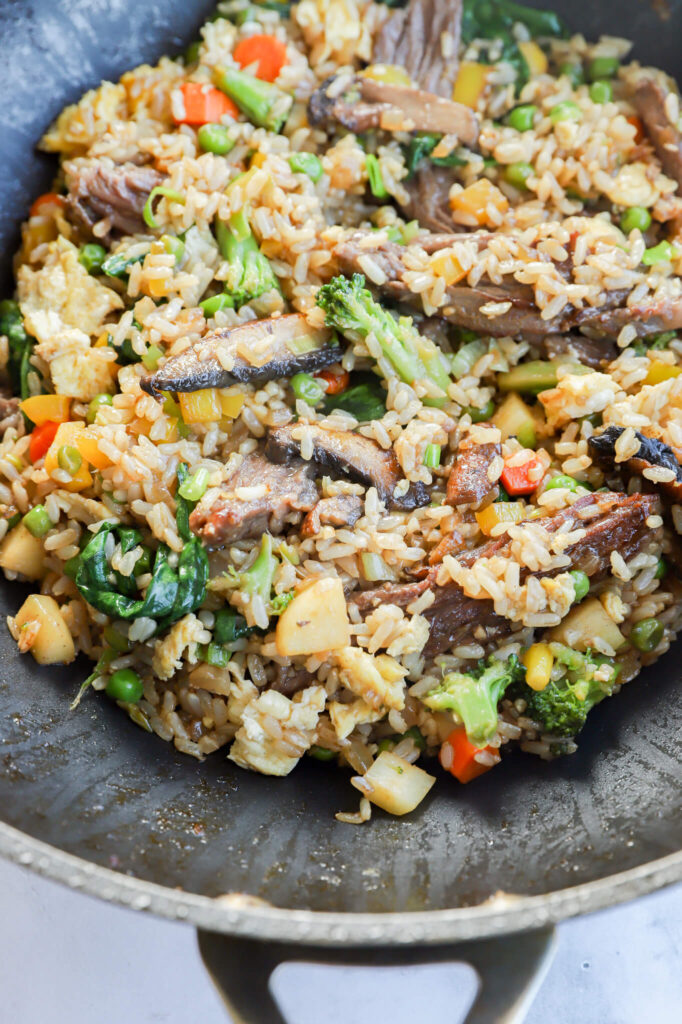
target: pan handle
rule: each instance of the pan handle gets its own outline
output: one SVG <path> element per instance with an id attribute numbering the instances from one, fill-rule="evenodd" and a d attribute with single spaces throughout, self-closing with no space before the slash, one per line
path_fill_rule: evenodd
<path id="1" fill-rule="evenodd" d="M 464 962 L 472 966 L 479 977 L 478 995 L 466 1019 L 466 1024 L 521 1024 L 546 973 L 554 953 L 555 933 L 553 927 L 503 937 L 447 945 L 412 947 L 312 947 L 247 939 L 198 930 L 199 949 L 205 965 L 236 1024 L 287 1024 L 270 990 L 270 978 L 280 963 L 303 962 L 340 966 L 404 966 L 423 964 Z"/>

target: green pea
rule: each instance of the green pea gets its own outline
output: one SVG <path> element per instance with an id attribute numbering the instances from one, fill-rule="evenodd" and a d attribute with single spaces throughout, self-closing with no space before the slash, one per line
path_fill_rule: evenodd
<path id="1" fill-rule="evenodd" d="M 231 296 L 224 294 L 219 294 L 203 301 L 199 304 L 206 318 L 210 318 L 214 316 L 216 312 L 228 308 L 234 308 L 234 301 Z"/>
<path id="2" fill-rule="evenodd" d="M 113 403 L 112 395 L 103 393 L 96 396 L 89 403 L 87 414 L 87 422 L 90 424 L 94 423 L 99 409 L 102 406 L 111 406 Z"/>
<path id="3" fill-rule="evenodd" d="M 308 755 L 320 761 L 328 762 L 337 757 L 337 752 L 329 749 L 318 746 L 312 746 L 308 751 Z"/>
<path id="4" fill-rule="evenodd" d="M 582 112 L 576 103 L 570 100 L 561 102 L 550 109 L 549 116 L 552 123 L 555 124 L 565 121 L 576 121 L 582 119 Z"/>
<path id="5" fill-rule="evenodd" d="M 508 114 L 508 124 L 517 131 L 522 132 L 532 129 L 535 117 L 538 107 L 532 104 L 525 104 L 516 107 Z"/>
<path id="6" fill-rule="evenodd" d="M 41 538 L 55 525 L 48 515 L 47 511 L 43 505 L 39 503 L 23 516 L 23 524 L 34 537 Z"/>
<path id="7" fill-rule="evenodd" d="M 462 411 L 469 415 L 473 423 L 483 422 L 489 419 L 494 414 L 495 408 L 494 402 L 491 398 L 485 406 L 481 407 L 467 407 Z"/>
<path id="8" fill-rule="evenodd" d="M 590 587 L 590 582 L 588 577 L 583 571 L 577 570 L 572 570 L 570 574 L 573 580 L 575 593 L 574 603 L 577 604 L 581 602 L 588 594 Z"/>
<path id="9" fill-rule="evenodd" d="M 579 483 L 575 478 L 564 474 L 560 474 L 550 480 L 543 489 L 548 490 L 560 488 L 565 488 L 573 492 L 577 490 Z"/>
<path id="10" fill-rule="evenodd" d="M 80 451 L 75 446 L 65 445 L 58 448 L 57 459 L 59 467 L 73 477 L 77 474 L 81 467 L 83 460 Z"/>
<path id="11" fill-rule="evenodd" d="M 642 258 L 642 264 L 649 266 L 654 265 L 660 262 L 670 262 L 676 255 L 676 251 L 669 241 L 663 240 L 658 245 L 646 249 Z"/>
<path id="12" fill-rule="evenodd" d="M 655 574 L 655 579 L 660 580 L 664 578 L 667 574 L 668 570 L 668 566 L 665 559 L 662 555 L 661 557 L 659 557 Z"/>
<path id="13" fill-rule="evenodd" d="M 304 173 L 315 183 L 322 177 L 323 169 L 321 162 L 315 154 L 304 152 L 293 154 L 287 159 L 292 170 L 296 173 Z"/>
<path id="14" fill-rule="evenodd" d="M 106 692 L 109 697 L 115 700 L 127 703 L 136 703 L 143 697 L 143 684 L 138 674 L 131 669 L 127 668 L 115 672 L 110 678 L 106 687 Z"/>
<path id="15" fill-rule="evenodd" d="M 179 496 L 189 501 L 195 502 L 199 500 L 207 490 L 209 477 L 209 471 L 203 467 L 199 467 L 194 474 L 186 479 L 178 489 Z"/>
<path id="16" fill-rule="evenodd" d="M 590 62 L 588 68 L 588 76 L 591 81 L 613 78 L 617 74 L 620 64 L 618 58 L 614 57 L 601 56 L 593 58 Z"/>
<path id="17" fill-rule="evenodd" d="M 636 623 L 631 630 L 629 639 L 632 646 L 644 653 L 649 653 L 657 647 L 663 637 L 664 627 L 660 620 L 653 618 L 648 618 Z"/>
<path id="18" fill-rule="evenodd" d="M 569 78 L 574 88 L 575 88 L 584 82 L 584 76 L 582 64 L 577 62 L 565 61 L 559 67 L 559 74 Z"/>
<path id="19" fill-rule="evenodd" d="M 634 229 L 638 229 L 643 232 L 649 228 L 652 222 L 651 215 L 647 209 L 643 207 L 631 207 L 626 210 L 621 217 L 620 224 L 622 231 L 628 234 Z"/>
<path id="20" fill-rule="evenodd" d="M 604 104 L 612 101 L 613 97 L 613 90 L 610 82 L 601 79 L 594 82 L 590 85 L 589 92 L 590 99 L 597 104 Z"/>
<path id="21" fill-rule="evenodd" d="M 523 161 L 518 161 L 505 167 L 504 175 L 507 182 L 517 188 L 522 189 L 526 188 L 526 180 L 535 173 L 532 165 Z"/>
<path id="22" fill-rule="evenodd" d="M 107 252 L 101 245 L 93 243 L 87 243 L 80 247 L 78 260 L 85 268 L 89 274 L 100 274 L 102 271 L 102 265 L 107 256 Z"/>
<path id="23" fill-rule="evenodd" d="M 299 373 L 292 377 L 290 383 L 293 391 L 296 398 L 304 401 L 310 406 L 314 406 L 324 397 L 325 391 L 324 387 L 315 378 L 308 374 L 304 373 Z"/>
<path id="24" fill-rule="evenodd" d="M 185 251 L 185 242 L 179 237 L 167 234 L 163 234 L 160 239 L 166 252 L 174 257 L 177 265 L 182 261 Z"/>
<path id="25" fill-rule="evenodd" d="M 200 146 L 206 152 L 210 152 L 217 155 L 224 155 L 230 152 L 235 146 L 235 142 L 229 135 L 227 128 L 220 124 L 204 124 L 198 130 L 197 136 Z"/>

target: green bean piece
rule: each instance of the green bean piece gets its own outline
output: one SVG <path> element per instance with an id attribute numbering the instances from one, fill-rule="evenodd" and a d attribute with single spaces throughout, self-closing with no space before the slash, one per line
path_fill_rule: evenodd
<path id="1" fill-rule="evenodd" d="M 321 178 L 324 172 L 321 162 L 315 154 L 305 152 L 291 154 L 288 159 L 289 164 L 294 173 L 304 173 L 315 183 Z"/>
<path id="2" fill-rule="evenodd" d="M 230 652 L 223 646 L 212 642 L 206 645 L 200 645 L 199 650 L 199 658 L 204 662 L 215 667 L 226 667 L 230 659 Z"/>
<path id="3" fill-rule="evenodd" d="M 223 293 L 209 298 L 203 301 L 199 304 L 206 318 L 212 318 L 218 311 L 229 308 L 234 308 L 234 301 L 231 296 Z"/>
<path id="4" fill-rule="evenodd" d="M 479 423 L 488 420 L 495 413 L 495 402 L 491 399 L 482 407 L 469 406 L 462 411 L 470 416 L 472 423 Z"/>
<path id="5" fill-rule="evenodd" d="M 106 687 L 106 694 L 111 698 L 115 700 L 127 703 L 136 703 L 143 697 L 143 684 L 138 674 L 131 669 L 127 668 L 115 672 L 110 678 Z"/>
<path id="6" fill-rule="evenodd" d="M 197 137 L 202 150 L 218 155 L 225 155 L 231 151 L 235 146 L 235 142 L 230 136 L 226 127 L 220 124 L 204 124 L 198 130 Z"/>

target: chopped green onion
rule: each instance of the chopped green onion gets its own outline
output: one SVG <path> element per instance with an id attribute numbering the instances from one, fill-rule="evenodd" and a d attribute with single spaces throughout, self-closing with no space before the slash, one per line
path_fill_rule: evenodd
<path id="1" fill-rule="evenodd" d="M 189 477 L 182 483 L 178 489 L 178 494 L 186 500 L 196 502 L 203 496 L 207 489 L 210 474 L 206 468 L 200 467 Z"/>
<path id="2" fill-rule="evenodd" d="M 668 566 L 666 561 L 664 557 L 660 556 L 658 560 L 655 575 L 655 579 L 659 580 L 663 579 L 666 575 L 668 570 Z"/>
<path id="3" fill-rule="evenodd" d="M 370 582 L 375 582 L 383 580 L 393 580 L 395 577 L 393 571 L 389 568 L 384 560 L 380 555 L 370 552 L 364 552 L 360 555 L 363 568 L 363 574 L 366 580 Z"/>
<path id="4" fill-rule="evenodd" d="M 245 619 L 234 610 L 230 608 L 221 608 L 215 614 L 215 619 L 213 627 L 213 638 L 216 643 L 223 644 L 232 643 L 253 633 L 253 628 L 248 626 Z"/>
<path id="5" fill-rule="evenodd" d="M 163 186 L 156 186 L 150 192 L 143 209 L 143 218 L 146 225 L 150 228 L 156 228 L 159 226 L 153 211 L 153 204 L 155 199 L 160 196 L 181 204 L 185 204 L 185 197 L 179 192 Z"/>
<path id="6" fill-rule="evenodd" d="M 200 41 L 196 40 L 187 45 L 184 55 L 184 61 L 186 65 L 194 64 L 198 61 L 200 49 Z"/>
<path id="7" fill-rule="evenodd" d="M 111 394 L 103 393 L 96 396 L 89 402 L 86 419 L 89 424 L 94 423 L 100 407 L 104 405 L 112 407 L 113 401 Z"/>
<path id="8" fill-rule="evenodd" d="M 204 124 L 198 130 L 197 137 L 202 150 L 218 155 L 225 155 L 233 149 L 236 143 L 229 135 L 226 127 L 220 124 Z"/>
<path id="9" fill-rule="evenodd" d="M 41 538 L 55 525 L 48 515 L 47 511 L 43 505 L 39 504 L 34 507 L 24 515 L 22 521 L 24 525 L 33 536 L 37 538 Z"/>
<path id="10" fill-rule="evenodd" d="M 57 459 L 59 468 L 66 472 L 72 477 L 76 475 L 81 468 L 83 460 L 80 452 L 76 446 L 64 445 L 59 448 L 57 454 Z"/>
<path id="11" fill-rule="evenodd" d="M 167 415 L 176 419 L 178 432 L 181 438 L 186 438 L 189 436 L 189 430 L 182 417 L 182 413 L 179 405 L 172 397 L 168 396 L 164 400 L 162 408 Z"/>
<path id="12" fill-rule="evenodd" d="M 520 132 L 524 132 L 532 129 L 537 108 L 534 104 L 526 104 L 515 107 L 511 110 L 507 118 L 509 125 L 516 130 Z"/>
<path id="13" fill-rule="evenodd" d="M 575 478 L 564 474 L 560 474 L 550 480 L 546 485 L 544 490 L 559 489 L 567 489 L 572 492 L 575 492 L 580 484 Z"/>
<path id="14" fill-rule="evenodd" d="M 523 161 L 518 161 L 505 167 L 504 174 L 506 181 L 510 184 L 519 189 L 527 188 L 526 183 L 527 179 L 534 174 L 534 169 L 532 165 Z"/>
<path id="15" fill-rule="evenodd" d="M 174 257 L 177 265 L 182 261 L 185 251 L 185 243 L 180 237 L 167 234 L 161 236 L 160 240 L 163 245 L 166 252 Z"/>
<path id="16" fill-rule="evenodd" d="M 324 172 L 321 162 L 315 154 L 305 152 L 290 154 L 288 161 L 292 171 L 295 173 L 301 173 L 305 174 L 315 183 L 321 178 Z"/>
<path id="17" fill-rule="evenodd" d="M 11 464 L 18 472 L 22 472 L 25 467 L 24 461 L 18 456 L 13 453 L 9 453 L 5 455 L 5 460 Z"/>
<path id="18" fill-rule="evenodd" d="M 486 421 L 494 414 L 495 408 L 495 402 L 491 399 L 482 407 L 476 407 L 472 406 L 464 408 L 463 413 L 467 414 L 470 416 L 472 423 L 478 423 Z"/>
<path id="19" fill-rule="evenodd" d="M 441 455 L 441 446 L 437 444 L 427 444 L 424 453 L 423 464 L 430 469 L 435 469 L 440 465 Z"/>
<path id="20" fill-rule="evenodd" d="M 111 698 L 115 700 L 127 703 L 136 703 L 142 698 L 144 690 L 142 681 L 137 673 L 131 669 L 127 668 L 115 672 L 110 678 L 107 684 L 105 692 Z"/>
<path id="21" fill-rule="evenodd" d="M 198 649 L 199 660 L 216 667 L 226 667 L 230 659 L 230 653 L 223 645 L 212 642 L 206 645 L 200 645 Z"/>
<path id="22" fill-rule="evenodd" d="M 574 600 L 575 604 L 580 603 L 588 594 L 590 587 L 589 577 L 583 571 L 577 570 L 572 570 L 569 574 L 573 579 L 575 595 Z"/>
<path id="23" fill-rule="evenodd" d="M 412 726 L 402 734 L 401 739 L 411 739 L 420 750 L 424 750 L 426 745 L 424 737 L 420 730 L 417 726 Z"/>
<path id="24" fill-rule="evenodd" d="M 164 355 L 164 351 L 159 345 L 150 345 L 141 360 L 146 369 L 153 372 L 157 369 L 159 359 Z"/>
<path id="25" fill-rule="evenodd" d="M 668 240 L 663 240 L 658 245 L 646 249 L 642 258 L 642 263 L 646 266 L 651 266 L 661 262 L 668 262 L 673 260 L 677 254 L 676 250 Z"/>
<path id="26" fill-rule="evenodd" d="M 283 541 L 278 545 L 277 552 L 287 561 L 293 565 L 300 565 L 300 557 L 295 548 L 290 545 L 285 541 Z"/>
<path id="27" fill-rule="evenodd" d="M 613 90 L 610 82 L 603 80 L 597 80 L 590 85 L 589 92 L 590 99 L 597 104 L 604 104 L 612 101 L 613 97 Z"/>
<path id="28" fill-rule="evenodd" d="M 549 116 L 552 123 L 555 124 L 565 121 L 574 121 L 582 119 L 582 112 L 576 103 L 570 100 L 561 102 L 552 107 L 549 112 Z"/>
<path id="29" fill-rule="evenodd" d="M 129 651 L 131 647 L 130 642 L 127 637 L 112 625 L 107 625 L 103 631 L 104 638 L 113 650 L 119 653 L 125 653 Z"/>
<path id="30" fill-rule="evenodd" d="M 619 60 L 615 57 L 602 56 L 593 58 L 588 65 L 588 76 L 591 81 L 613 78 L 617 73 L 620 66 Z"/>
<path id="31" fill-rule="evenodd" d="M 377 157 L 372 154 L 367 154 L 365 158 L 365 162 L 370 189 L 374 197 L 380 199 L 387 199 L 389 195 L 384 184 L 380 166 Z"/>
<path id="32" fill-rule="evenodd" d="M 230 295 L 224 293 L 211 297 L 203 301 L 199 304 L 206 318 L 210 318 L 214 316 L 216 312 L 228 308 L 234 308 L 234 300 Z"/>
<path id="33" fill-rule="evenodd" d="M 634 228 L 644 232 L 651 226 L 652 220 L 651 215 L 647 209 L 643 207 L 632 207 L 625 210 L 620 221 L 620 226 L 624 233 L 629 234 Z"/>
<path id="34" fill-rule="evenodd" d="M 382 753 L 386 751 L 391 751 L 395 747 L 396 743 L 396 736 L 390 737 L 385 737 L 379 740 L 377 747 L 378 752 Z"/>
<path id="35" fill-rule="evenodd" d="M 107 256 L 107 252 L 101 245 L 93 243 L 88 243 L 80 247 L 78 260 L 89 274 L 96 275 L 102 273 L 102 265 Z"/>
<path id="36" fill-rule="evenodd" d="M 451 367 L 455 378 L 459 379 L 469 374 L 476 363 L 486 351 L 486 345 L 481 339 L 477 338 L 475 340 L 467 341 L 451 359 Z"/>
<path id="37" fill-rule="evenodd" d="M 311 746 L 307 753 L 312 757 L 323 762 L 328 762 L 333 760 L 338 756 L 338 752 L 318 746 Z"/>
<path id="38" fill-rule="evenodd" d="M 325 394 L 325 389 L 316 378 L 306 373 L 298 373 L 292 377 L 290 383 L 293 391 L 296 398 L 305 401 L 309 406 L 314 407 L 317 403 L 321 401 Z"/>

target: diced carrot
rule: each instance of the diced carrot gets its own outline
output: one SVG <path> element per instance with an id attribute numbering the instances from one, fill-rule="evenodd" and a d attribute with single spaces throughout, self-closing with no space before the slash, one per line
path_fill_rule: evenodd
<path id="1" fill-rule="evenodd" d="M 525 463 L 513 466 L 506 464 L 501 475 L 501 481 L 509 495 L 515 496 L 527 495 L 536 490 L 544 473 L 543 463 L 537 456 L 533 456 Z"/>
<path id="2" fill-rule="evenodd" d="M 500 760 L 499 752 L 496 748 L 489 746 L 483 749 L 496 758 L 494 764 L 483 764 L 475 758 L 482 751 L 469 741 L 464 726 L 457 726 L 449 735 L 441 747 L 440 754 L 441 765 L 462 783 L 467 783 L 489 770 Z"/>
<path id="3" fill-rule="evenodd" d="M 37 198 L 33 203 L 30 209 L 30 217 L 42 215 L 47 212 L 47 207 L 64 207 L 65 203 L 65 197 L 56 193 L 45 193 Z"/>
<path id="4" fill-rule="evenodd" d="M 39 425 L 32 431 L 29 446 L 29 455 L 32 462 L 35 463 L 45 455 L 53 441 L 60 425 L 58 422 L 48 420 Z"/>
<path id="5" fill-rule="evenodd" d="M 235 103 L 220 90 L 211 85 L 194 82 L 185 82 L 180 86 L 183 97 L 184 113 L 182 117 L 175 117 L 176 123 L 185 123 L 198 126 L 209 123 L 218 123 L 226 113 L 236 119 L 239 112 Z"/>
<path id="6" fill-rule="evenodd" d="M 636 132 L 634 141 L 638 144 L 644 140 L 644 134 L 643 123 L 639 117 L 635 115 L 627 116 L 626 120 L 636 129 Z"/>
<path id="7" fill-rule="evenodd" d="M 233 58 L 242 69 L 257 63 L 254 76 L 268 82 L 274 82 L 280 74 L 282 68 L 287 62 L 287 53 L 285 44 L 273 35 L 257 34 L 241 40 L 233 50 Z"/>
<path id="8" fill-rule="evenodd" d="M 347 390 L 350 380 L 350 374 L 345 370 L 340 367 L 337 369 L 331 368 L 323 370 L 313 376 L 326 384 L 326 395 L 333 395 L 341 393 Z"/>

